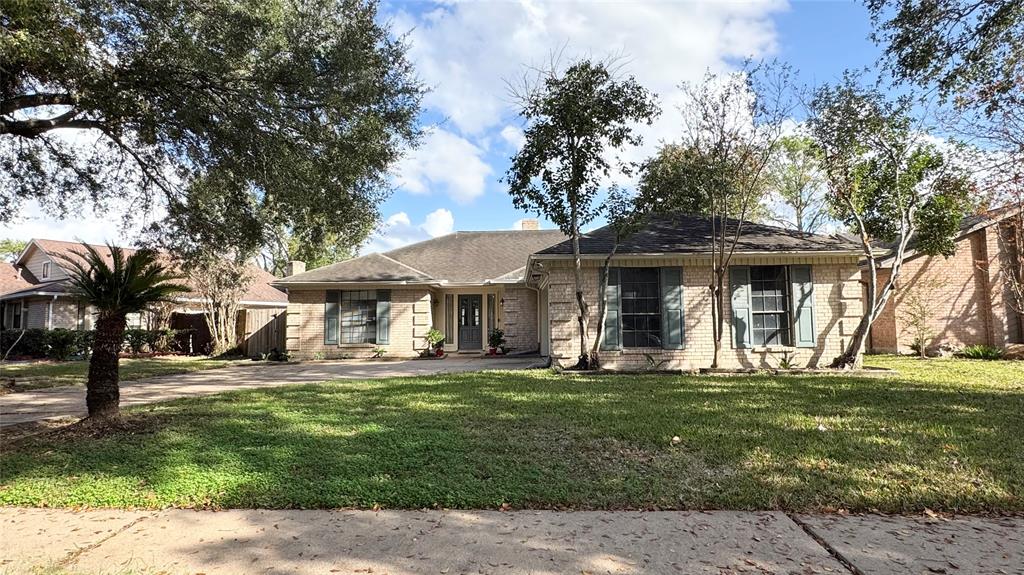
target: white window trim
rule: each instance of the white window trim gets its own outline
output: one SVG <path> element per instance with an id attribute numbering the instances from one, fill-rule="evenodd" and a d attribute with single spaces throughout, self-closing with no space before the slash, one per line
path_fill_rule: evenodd
<path id="1" fill-rule="evenodd" d="M 51 267 L 51 262 L 43 262 L 42 266 L 41 275 L 41 279 L 47 279 L 50 277 Z"/>

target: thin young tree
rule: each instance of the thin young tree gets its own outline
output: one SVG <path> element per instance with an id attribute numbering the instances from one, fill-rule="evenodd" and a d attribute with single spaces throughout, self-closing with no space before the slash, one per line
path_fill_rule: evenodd
<path id="1" fill-rule="evenodd" d="M 604 203 L 607 225 L 612 235 L 612 246 L 602 263 L 599 280 L 598 299 L 597 334 L 592 344 L 590 355 L 592 366 L 596 368 L 600 365 L 600 349 L 605 337 L 604 327 L 608 312 L 606 295 L 609 287 L 611 265 L 621 243 L 641 229 L 647 211 L 626 190 L 618 186 L 612 186 Z"/>
<path id="2" fill-rule="evenodd" d="M 591 369 L 589 338 L 589 306 L 585 296 L 579 243 L 583 228 L 602 213 L 603 205 L 597 201 L 613 175 L 631 173 L 632 165 L 619 159 L 609 159 L 615 152 L 641 144 L 641 137 L 634 129 L 640 123 L 650 124 L 660 112 L 655 96 L 639 84 L 632 76 L 620 77 L 612 63 L 581 59 L 562 70 L 554 63 L 547 68 L 534 70 L 525 76 L 521 85 L 511 89 L 525 123 L 525 145 L 514 157 L 504 178 L 515 207 L 543 214 L 571 239 L 574 264 L 575 296 L 578 308 L 580 355 L 577 368 Z"/>
<path id="3" fill-rule="evenodd" d="M 172 274 L 154 250 L 143 249 L 128 255 L 119 247 L 108 245 L 109 258 L 94 247 L 83 243 L 83 249 L 63 258 L 68 270 L 70 293 L 96 308 L 96 319 L 88 372 L 86 401 L 89 420 L 101 423 L 116 423 L 120 417 L 119 402 L 119 355 L 123 347 L 127 314 L 147 311 L 153 306 L 171 299 L 174 295 L 189 291 L 187 287 L 174 282 L 180 277 Z"/>
<path id="4" fill-rule="evenodd" d="M 832 366 L 840 368 L 858 367 L 871 326 L 887 304 L 900 277 L 902 267 L 912 241 L 916 253 L 951 256 L 955 249 L 953 238 L 969 207 L 974 188 L 972 182 L 933 146 L 921 141 L 923 133 L 912 115 L 912 98 L 905 97 L 889 100 L 877 88 L 861 86 L 858 76 L 847 73 L 838 85 L 820 87 L 813 96 L 808 124 L 819 149 L 828 190 L 828 201 L 837 218 L 853 230 L 860 240 L 868 272 L 864 313 L 843 353 L 832 361 Z M 879 259 L 884 256 L 891 259 L 891 271 L 887 280 L 880 286 L 878 280 Z M 879 242 L 889 244 L 892 249 L 878 250 Z"/>
<path id="5" fill-rule="evenodd" d="M 708 72 L 700 82 L 681 84 L 685 102 L 680 107 L 684 120 L 681 142 L 663 147 L 658 157 L 647 163 L 658 167 L 640 186 L 641 203 L 658 212 L 682 212 L 703 214 L 711 220 L 711 282 L 708 286 L 712 297 L 712 327 L 714 350 L 711 367 L 718 368 L 726 326 L 724 301 L 729 269 L 736 246 L 742 236 L 745 222 L 753 218 L 762 205 L 769 181 L 768 167 L 778 148 L 784 125 L 798 102 L 789 67 L 773 63 L 755 65 L 748 62 L 742 70 L 724 75 Z"/>

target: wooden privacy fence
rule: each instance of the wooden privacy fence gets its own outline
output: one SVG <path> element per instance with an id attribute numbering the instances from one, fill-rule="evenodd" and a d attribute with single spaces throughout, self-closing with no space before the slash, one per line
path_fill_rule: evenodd
<path id="1" fill-rule="evenodd" d="M 243 309 L 238 311 L 237 329 L 238 341 L 243 352 L 248 356 L 253 356 L 268 353 L 274 350 L 284 351 L 285 347 L 286 321 L 287 314 L 285 309 L 277 308 L 270 309 Z"/>

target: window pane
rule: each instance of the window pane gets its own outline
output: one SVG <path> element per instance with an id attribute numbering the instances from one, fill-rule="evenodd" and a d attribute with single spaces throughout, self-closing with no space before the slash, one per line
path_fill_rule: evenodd
<path id="1" fill-rule="evenodd" d="M 376 343 L 376 307 L 377 303 L 375 290 L 364 290 L 352 291 L 342 291 L 340 312 L 341 322 L 341 343 Z"/>
<path id="2" fill-rule="evenodd" d="M 631 348 L 644 347 L 661 347 L 660 320 L 661 307 L 660 290 L 660 270 L 656 268 L 620 268 L 620 293 L 621 303 L 620 314 L 623 333 L 623 346 Z"/>
<path id="3" fill-rule="evenodd" d="M 789 285 L 785 266 L 752 266 L 751 271 L 751 300 L 753 328 L 752 333 L 754 345 L 789 345 L 790 324 L 788 307 L 789 295 Z"/>

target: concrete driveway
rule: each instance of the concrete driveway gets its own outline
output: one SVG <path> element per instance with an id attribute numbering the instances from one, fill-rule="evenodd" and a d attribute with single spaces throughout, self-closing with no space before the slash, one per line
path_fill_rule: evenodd
<path id="1" fill-rule="evenodd" d="M 315 383 L 337 379 L 368 379 L 427 375 L 495 369 L 523 369 L 542 366 L 544 362 L 541 358 L 529 357 L 490 358 L 477 356 L 450 356 L 442 360 L 371 361 L 359 360 L 344 360 L 285 364 L 259 363 L 130 381 L 121 383 L 121 406 L 128 406 L 165 401 L 178 398 L 205 395 L 240 389 L 295 384 Z M 25 392 L 11 393 L 0 397 L 0 427 L 54 418 L 85 417 L 85 387 L 69 386 Z"/>

